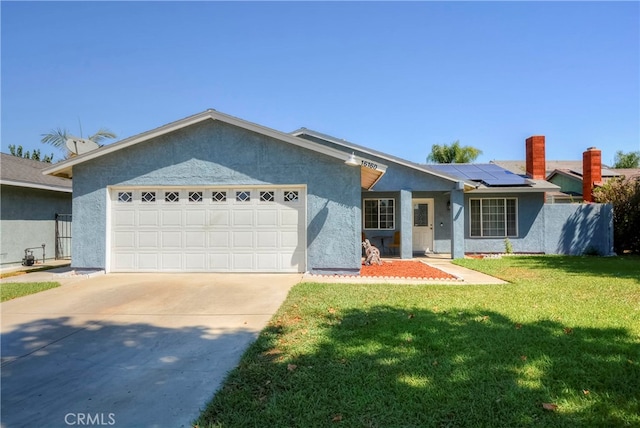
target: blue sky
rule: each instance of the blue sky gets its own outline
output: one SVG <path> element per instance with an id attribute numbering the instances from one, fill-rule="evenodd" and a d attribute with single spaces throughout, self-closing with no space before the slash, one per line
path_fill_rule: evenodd
<path id="1" fill-rule="evenodd" d="M 211 108 L 288 133 L 303 126 L 417 162 L 424 162 L 432 145 L 456 141 L 482 149 L 484 153 L 478 161 L 524 159 L 524 140 L 530 135 L 546 135 L 547 159 L 579 159 L 588 146 L 601 147 L 605 164 L 612 161 L 616 150 L 640 151 L 640 4 L 636 2 L 320 2 L 232 2 L 1 2 L 1 149 L 7 153 L 9 143 L 49 153 L 55 150 L 40 143 L 41 134 L 62 126 L 72 133 L 87 136 L 101 127 L 108 127 L 122 139 Z"/>

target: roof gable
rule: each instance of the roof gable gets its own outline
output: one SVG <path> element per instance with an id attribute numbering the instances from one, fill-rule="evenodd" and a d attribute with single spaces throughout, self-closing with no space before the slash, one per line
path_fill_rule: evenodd
<path id="1" fill-rule="evenodd" d="M 264 135 L 310 150 L 345 161 L 349 158 L 350 154 L 345 152 L 328 147 L 269 128 L 222 113 L 211 109 L 202 112 L 125 139 L 90 152 L 70 159 L 47 168 L 43 173 L 63 177 L 72 177 L 74 166 L 126 148 L 192 125 L 208 120 L 220 121 L 229 124 Z M 378 174 L 383 174 L 386 166 L 380 164 Z"/>

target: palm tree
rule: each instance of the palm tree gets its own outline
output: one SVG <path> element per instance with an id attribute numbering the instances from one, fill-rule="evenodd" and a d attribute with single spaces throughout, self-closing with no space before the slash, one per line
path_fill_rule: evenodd
<path id="1" fill-rule="evenodd" d="M 42 135 L 41 143 L 50 144 L 57 148 L 58 148 L 67 152 L 67 157 L 72 155 L 66 147 L 66 140 L 72 137 L 65 128 L 56 128 L 50 132 Z M 117 135 L 105 128 L 100 128 L 96 133 L 88 137 L 88 140 L 90 140 L 101 146 L 103 141 L 107 139 L 117 138 Z"/>
<path id="2" fill-rule="evenodd" d="M 427 162 L 436 163 L 472 163 L 483 151 L 471 146 L 461 146 L 458 140 L 457 140 L 450 145 L 442 144 L 444 145 L 435 144 L 432 146 L 431 153 L 427 158 Z"/>

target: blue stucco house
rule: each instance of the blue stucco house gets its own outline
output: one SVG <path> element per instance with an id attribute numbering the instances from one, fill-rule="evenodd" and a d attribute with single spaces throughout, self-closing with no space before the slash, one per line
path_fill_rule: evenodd
<path id="1" fill-rule="evenodd" d="M 109 272 L 279 272 L 358 273 L 361 265 L 361 240 L 364 235 L 388 253 L 397 234 L 400 243 L 393 249 L 400 258 L 411 258 L 416 254 L 444 253 L 460 259 L 467 252 L 502 252 L 507 236 L 516 251 L 534 253 L 553 252 L 545 233 L 544 206 L 545 192 L 557 190 L 554 184 L 499 171 L 511 180 L 496 179 L 495 174 L 474 165 L 457 170 L 414 163 L 305 128 L 287 134 L 213 110 L 208 110 L 126 139 L 52 166 L 45 173 L 73 179 L 74 241 L 72 266 L 80 268 L 103 268 Z"/>

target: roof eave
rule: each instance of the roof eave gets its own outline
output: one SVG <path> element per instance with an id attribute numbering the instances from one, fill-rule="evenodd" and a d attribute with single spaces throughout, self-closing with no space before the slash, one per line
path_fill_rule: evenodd
<path id="1" fill-rule="evenodd" d="M 480 185 L 473 189 L 466 192 L 467 193 L 479 194 L 498 193 L 543 193 L 556 191 L 560 190 L 560 186 L 557 186 L 549 183 L 548 185 L 520 186 L 489 187 L 489 186 Z"/>
<path id="2" fill-rule="evenodd" d="M 67 193 L 72 193 L 72 187 L 67 187 L 51 185 L 37 183 L 23 182 L 19 181 L 2 179 L 0 181 L 0 185 L 5 185 L 19 187 L 30 188 L 44 190 L 55 191 Z"/>
<path id="3" fill-rule="evenodd" d="M 550 180 L 552 178 L 557 175 L 559 175 L 572 179 L 576 181 L 582 181 L 582 175 L 579 174 L 573 171 L 561 170 L 562 169 L 557 169 L 553 171 L 547 176 L 546 180 Z"/>

